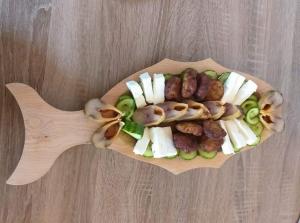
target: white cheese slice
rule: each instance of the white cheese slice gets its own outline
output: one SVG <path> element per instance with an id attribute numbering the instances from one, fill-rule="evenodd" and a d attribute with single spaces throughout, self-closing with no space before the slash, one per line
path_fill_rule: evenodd
<path id="1" fill-rule="evenodd" d="M 245 78 L 245 77 L 235 72 L 231 72 L 227 80 L 225 81 L 224 86 L 224 94 L 221 100 L 224 103 L 232 103 L 238 91 L 244 82 Z"/>
<path id="2" fill-rule="evenodd" d="M 220 124 L 222 128 L 223 128 L 226 133 L 226 136 L 224 138 L 224 142 L 222 146 L 222 150 L 225 155 L 233 154 L 235 153 L 227 131 L 223 120 L 220 120 Z"/>
<path id="3" fill-rule="evenodd" d="M 136 106 L 137 106 L 137 108 L 145 107 L 147 105 L 145 101 L 145 99 L 143 95 L 140 96 L 136 98 L 134 98 Z"/>
<path id="4" fill-rule="evenodd" d="M 144 131 L 142 138 L 137 141 L 134 147 L 134 150 L 133 151 L 135 154 L 142 155 L 144 154 L 150 141 L 150 137 L 149 128 L 145 128 Z"/>
<path id="5" fill-rule="evenodd" d="M 257 84 L 252 81 L 253 80 L 249 80 L 244 84 L 242 85 L 234 99 L 233 104 L 238 105 L 240 105 L 248 98 L 257 90 Z"/>
<path id="6" fill-rule="evenodd" d="M 139 76 L 140 78 L 142 87 L 144 92 L 145 98 L 148 103 L 153 103 L 154 101 L 153 89 L 151 76 L 150 76 L 148 72 L 144 73 Z"/>
<path id="7" fill-rule="evenodd" d="M 255 144 L 257 140 L 257 136 L 255 134 L 247 124 L 242 120 L 234 119 L 236 120 L 232 120 L 235 122 L 239 129 L 242 133 L 246 139 L 246 143 L 249 145 L 251 145 Z"/>
<path id="8" fill-rule="evenodd" d="M 224 121 L 225 126 L 230 138 L 230 139 L 232 143 L 235 148 L 239 149 L 247 145 L 247 144 L 246 140 L 244 136 L 240 131 L 238 127 L 234 121 L 230 120 L 226 121 Z"/>
<path id="9" fill-rule="evenodd" d="M 163 74 L 153 74 L 153 88 L 154 100 L 154 104 L 163 103 L 165 99 L 165 78 Z"/>
<path id="10" fill-rule="evenodd" d="M 142 89 L 140 85 L 135 81 L 131 81 L 133 80 L 126 82 L 126 84 L 128 88 L 132 94 L 136 104 L 137 108 L 143 107 L 146 106 L 145 98 L 144 98 Z"/>
<path id="11" fill-rule="evenodd" d="M 174 145 L 173 140 L 172 132 L 170 127 L 154 127 L 150 129 L 150 136 L 152 143 L 152 147 L 153 157 L 156 158 L 160 158 L 164 157 L 173 156 L 177 154 L 177 151 Z"/>

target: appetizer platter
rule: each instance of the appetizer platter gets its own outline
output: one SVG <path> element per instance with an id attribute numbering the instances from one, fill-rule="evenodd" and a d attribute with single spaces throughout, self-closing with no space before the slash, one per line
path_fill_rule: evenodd
<path id="1" fill-rule="evenodd" d="M 25 128 L 25 143 L 23 153 L 19 164 L 7 183 L 12 184 L 25 184 L 36 180 L 46 173 L 61 153 L 75 145 L 92 143 L 98 149 L 111 149 L 135 159 L 159 166 L 175 174 L 201 167 L 207 167 L 218 168 L 229 158 L 235 154 L 248 150 L 263 142 L 274 133 L 282 131 L 285 123 L 281 117 L 282 95 L 265 82 L 253 76 L 239 72 L 230 70 L 218 64 L 211 59 L 195 62 L 181 62 L 165 59 L 160 62 L 130 76 L 116 85 L 101 98 L 95 98 L 88 101 L 82 111 L 68 112 L 55 109 L 42 100 L 33 89 L 25 85 L 12 83 L 7 86 L 18 102 L 24 118 Z M 77 131 L 64 133 L 70 126 Z M 45 122 L 49 128 L 43 128 Z"/>

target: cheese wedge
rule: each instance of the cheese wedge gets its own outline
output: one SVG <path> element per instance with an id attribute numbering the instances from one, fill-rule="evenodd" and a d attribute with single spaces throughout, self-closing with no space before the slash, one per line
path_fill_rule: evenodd
<path id="1" fill-rule="evenodd" d="M 224 86 L 224 94 L 221 100 L 224 103 L 232 103 L 234 100 L 237 93 L 244 82 L 245 78 L 245 77 L 235 72 L 231 72 L 227 80 L 225 81 Z"/>
<path id="2" fill-rule="evenodd" d="M 154 104 L 163 103 L 165 100 L 165 78 L 163 74 L 153 74 L 153 88 L 154 100 Z"/>
<path id="3" fill-rule="evenodd" d="M 173 156 L 177 154 L 177 151 L 174 145 L 173 140 L 172 132 L 170 127 L 154 127 L 150 129 L 150 136 L 152 143 L 152 147 L 153 157 L 155 158 L 159 158 Z"/>
<path id="4" fill-rule="evenodd" d="M 131 81 L 133 80 L 126 82 L 126 84 L 128 88 L 132 94 L 133 97 L 135 101 L 137 108 L 143 107 L 146 106 L 146 102 L 144 97 L 143 95 L 143 91 L 140 85 L 135 81 Z"/>
<path id="5" fill-rule="evenodd" d="M 233 104 L 238 105 L 240 105 L 248 98 L 257 90 L 257 84 L 252 81 L 253 80 L 248 80 L 247 82 L 242 85 L 234 99 Z"/>
<path id="6" fill-rule="evenodd" d="M 153 90 L 152 81 L 151 77 L 147 71 L 146 73 L 144 73 L 139 76 L 140 78 L 142 87 L 144 92 L 145 98 L 148 103 L 153 103 L 154 101 L 154 97 Z"/>
<path id="7" fill-rule="evenodd" d="M 145 128 L 144 131 L 142 138 L 137 141 L 134 147 L 134 150 L 133 151 L 135 154 L 142 155 L 144 154 L 150 141 L 150 137 L 149 128 Z"/>
<path id="8" fill-rule="evenodd" d="M 229 135 L 229 137 L 232 143 L 235 148 L 240 149 L 245 146 L 247 145 L 246 139 L 245 137 L 240 131 L 236 123 L 232 120 L 227 120 L 229 121 L 224 121 L 225 126 L 227 131 Z"/>
<path id="9" fill-rule="evenodd" d="M 255 134 L 247 124 L 242 120 L 234 119 L 236 120 L 233 120 L 236 124 L 238 127 L 240 131 L 244 136 L 246 140 L 246 142 L 248 145 L 252 145 L 256 143 L 257 141 L 257 136 Z"/>
<path id="10" fill-rule="evenodd" d="M 234 150 L 233 146 L 231 142 L 227 131 L 223 120 L 221 120 L 219 121 L 221 126 L 224 130 L 226 132 L 226 136 L 224 138 L 224 142 L 222 146 L 222 150 L 225 155 L 233 154 L 235 153 Z"/>

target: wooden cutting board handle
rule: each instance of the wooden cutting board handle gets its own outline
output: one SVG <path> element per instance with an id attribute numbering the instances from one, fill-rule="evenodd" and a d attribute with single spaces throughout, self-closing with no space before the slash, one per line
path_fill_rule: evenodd
<path id="1" fill-rule="evenodd" d="M 85 117 L 83 111 L 63 111 L 55 108 L 45 102 L 38 94 L 35 90 L 27 85 L 20 83 L 11 83 L 6 85 L 17 101 L 21 110 L 23 116 L 25 129 L 25 140 L 23 152 L 20 160 L 14 172 L 7 181 L 7 184 L 16 185 L 28 184 L 38 179 L 48 171 L 60 154 L 72 147 L 77 145 L 90 143 L 90 138 L 92 134 L 100 125 Z"/>

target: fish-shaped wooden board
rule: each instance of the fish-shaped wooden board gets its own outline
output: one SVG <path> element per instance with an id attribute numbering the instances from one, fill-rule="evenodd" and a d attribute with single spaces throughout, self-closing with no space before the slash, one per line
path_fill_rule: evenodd
<path id="1" fill-rule="evenodd" d="M 16 185 L 21 185 L 30 183 L 42 177 L 51 167 L 59 156 L 68 149 L 81 144 L 89 144 L 93 133 L 100 125 L 84 115 L 83 110 L 70 112 L 57 109 L 48 104 L 40 97 L 36 91 L 27 85 L 19 83 L 11 83 L 6 85 L 17 101 L 21 110 L 23 116 L 25 129 L 25 141 L 22 156 L 15 170 L 7 181 L 7 184 Z M 136 141 L 129 136 L 121 132 L 119 135 L 108 148 L 137 160 L 153 164 L 165 169 L 175 174 L 179 174 L 186 171 L 202 167 L 218 168 L 233 155 L 225 155 L 221 152 L 212 160 L 205 159 L 198 156 L 195 159 L 186 161 L 179 158 L 171 159 L 162 159 L 147 158 L 133 154 L 133 147 Z M 217 71 L 219 73 L 231 70 L 218 64 L 211 59 L 207 59 L 195 62 L 179 62 L 168 59 L 165 59 L 154 65 L 133 74 L 116 85 L 101 98 L 102 101 L 111 104 L 115 104 L 119 96 L 127 91 L 126 85 L 126 81 L 131 80 L 137 80 L 139 75 L 144 72 L 155 73 L 169 73 L 176 74 L 187 68 L 193 68 L 200 72 L 208 69 Z M 262 93 L 273 89 L 271 85 L 251 75 L 239 72 L 247 78 L 254 81 L 258 86 L 258 93 Z M 262 142 L 272 135 L 272 131 L 264 130 L 262 136 Z M 243 148 L 242 152 L 250 148 Z M 70 131 L 72 129 L 77 131 Z"/>

